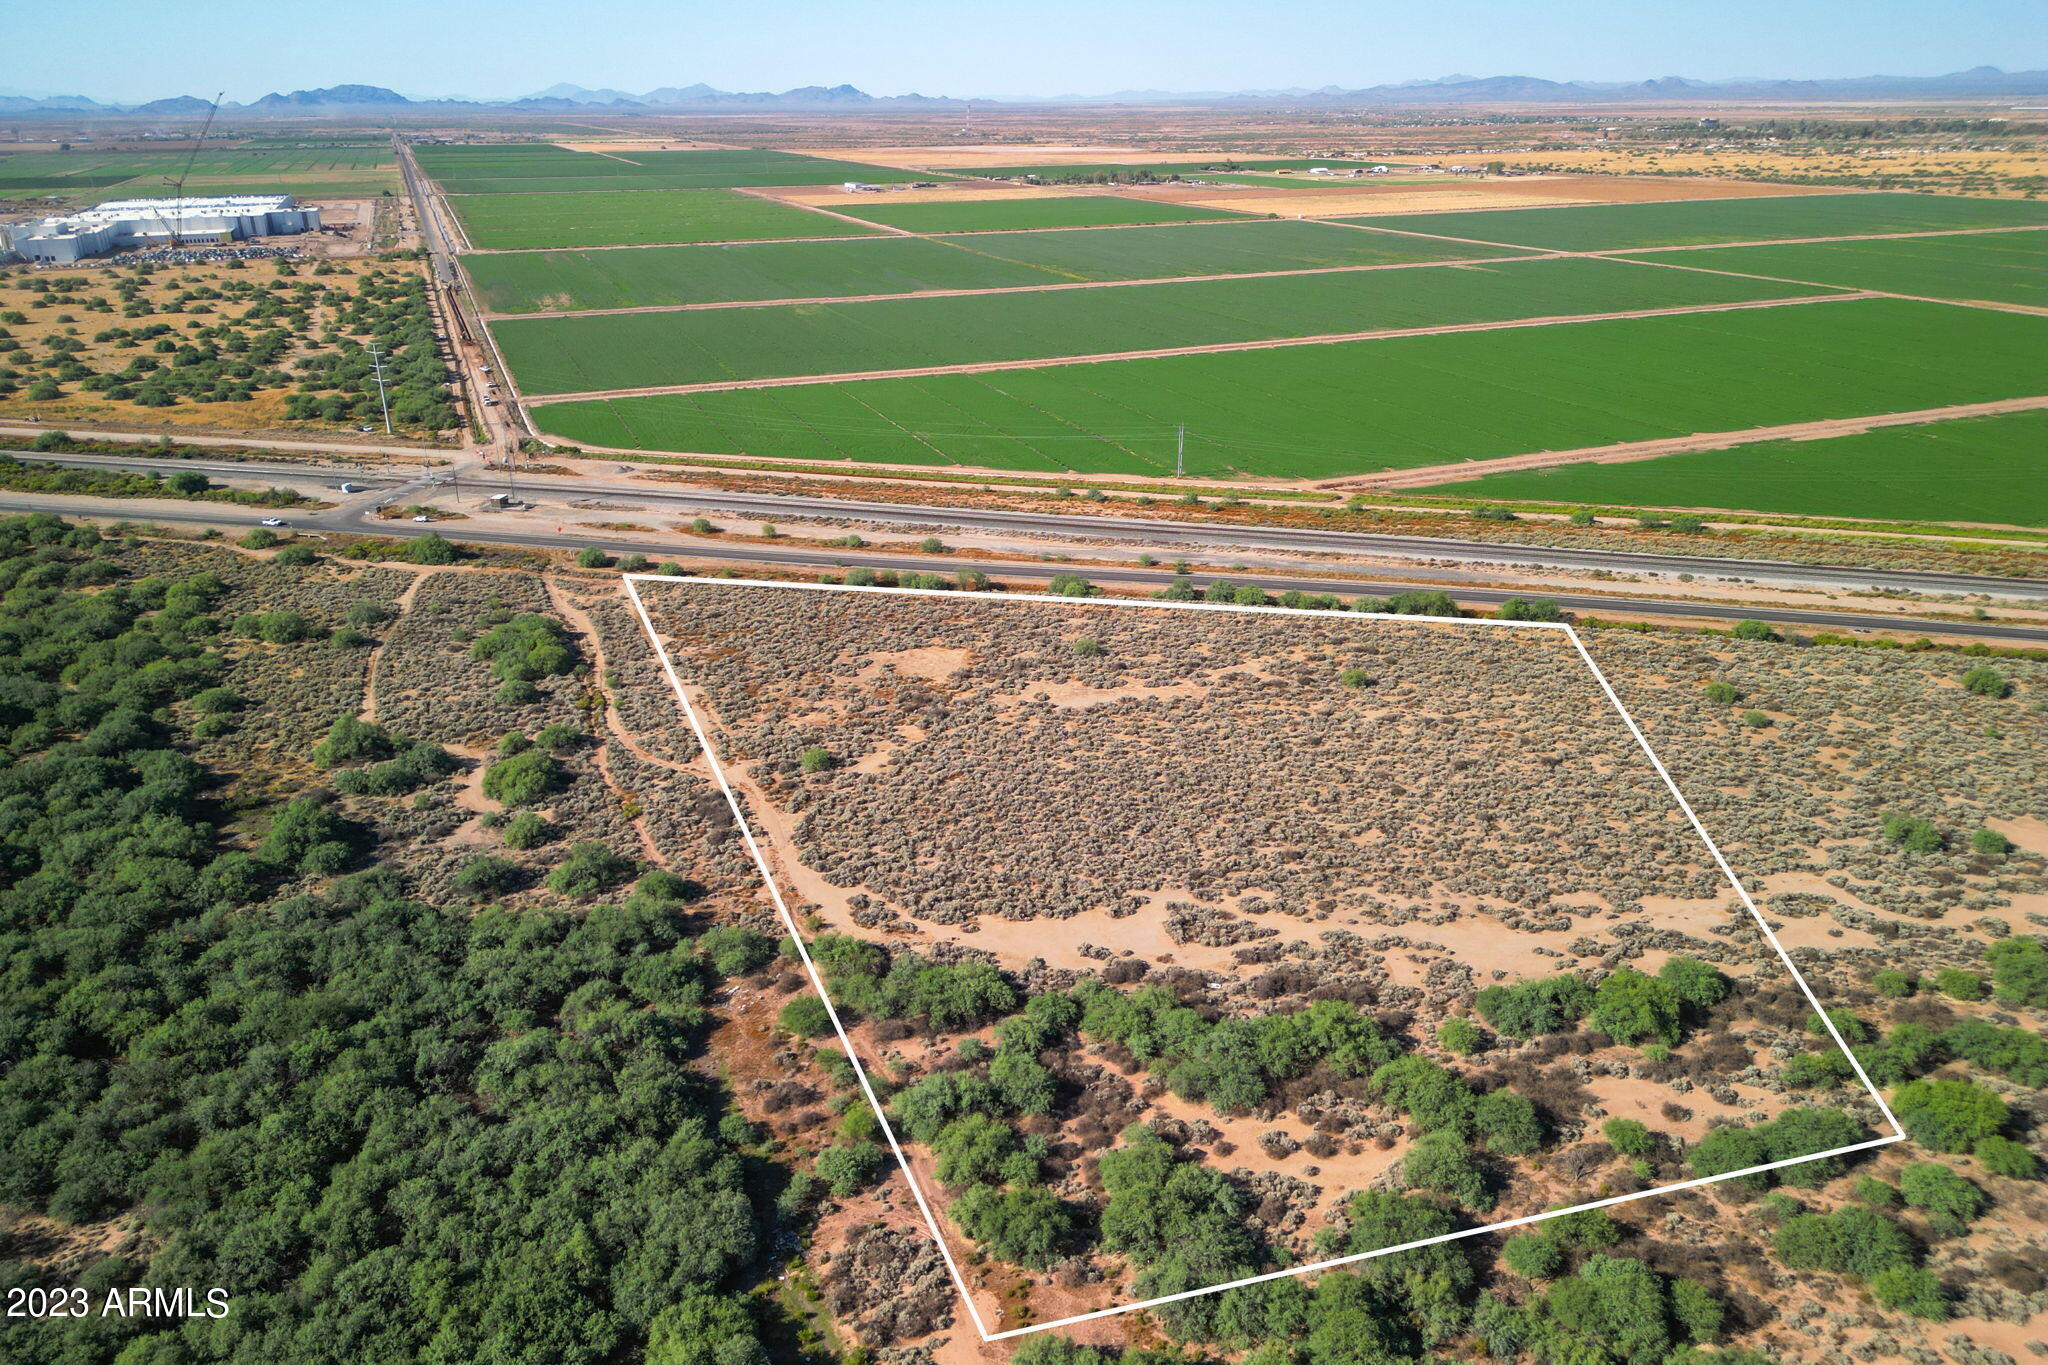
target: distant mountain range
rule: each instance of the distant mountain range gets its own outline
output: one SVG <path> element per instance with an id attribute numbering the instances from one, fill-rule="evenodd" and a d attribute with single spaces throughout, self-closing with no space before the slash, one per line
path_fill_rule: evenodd
<path id="1" fill-rule="evenodd" d="M 595 109 L 620 112 L 715 109 L 952 108 L 963 107 L 964 101 L 915 95 L 875 97 L 848 85 L 802 87 L 778 93 L 723 92 L 702 83 L 686 87 L 665 87 L 638 95 L 560 84 L 525 98 L 502 100 L 412 99 L 384 87 L 354 84 L 270 94 L 246 104 L 229 101 L 221 105 L 222 112 L 266 115 L 310 112 L 367 114 L 403 110 L 426 112 L 492 109 L 540 112 Z M 180 96 L 133 104 L 106 104 L 78 95 L 40 98 L 0 95 L 0 116 L 38 115 L 131 117 L 203 115 L 210 102 L 191 96 Z"/>
<path id="2" fill-rule="evenodd" d="M 1223 92 L 1121 91 L 1101 96 L 1070 95 L 1048 100 L 977 101 L 983 103 L 1161 104 L 1174 103 L 1306 103 L 1335 106 L 1500 104 L 1592 104 L 1721 101 L 1817 101 L 1970 97 L 1991 98 L 2048 96 L 2048 70 L 2010 72 L 1984 65 L 1965 71 L 1930 77 L 1884 76 L 1821 80 L 1757 79 L 1703 81 L 1674 76 L 1636 82 L 1555 81 L 1531 76 L 1474 77 L 1462 75 L 1353 88 L 1339 86 Z M 634 93 L 562 83 L 522 98 L 502 100 L 412 99 L 382 87 L 353 84 L 269 94 L 247 104 L 223 103 L 226 112 L 266 115 L 455 111 L 491 109 L 543 112 L 603 110 L 612 113 L 684 111 L 930 109 L 961 108 L 966 99 L 912 94 L 877 98 L 849 85 L 801 87 L 777 93 L 723 91 L 701 83 Z M 202 116 L 209 102 L 187 95 L 128 105 L 103 103 L 78 95 L 39 97 L 0 94 L 0 116 Z"/>

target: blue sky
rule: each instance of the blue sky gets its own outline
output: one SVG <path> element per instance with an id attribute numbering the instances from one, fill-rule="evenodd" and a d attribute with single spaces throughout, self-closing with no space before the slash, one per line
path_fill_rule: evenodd
<path id="1" fill-rule="evenodd" d="M 726 89 L 755 90 L 847 82 L 872 92 L 1011 97 L 1142 89 L 1200 90 L 1364 85 L 1456 73 L 1606 80 L 1656 77 L 1928 75 L 1984 64 L 2019 69 L 2048 66 L 2048 8 L 2038 0 L 1727 0 L 1681 5 L 1668 0 L 946 0 L 581 0 L 355 0 L 333 5 L 278 4 L 236 7 L 233 19 L 205 20 L 207 6 L 146 4 L 138 0 L 65 0 L 12 13 L 0 62 L 0 88 L 128 101 L 184 93 L 246 101 L 271 91 L 358 81 L 416 96 L 518 97 L 559 81 L 633 91 L 702 81 Z"/>

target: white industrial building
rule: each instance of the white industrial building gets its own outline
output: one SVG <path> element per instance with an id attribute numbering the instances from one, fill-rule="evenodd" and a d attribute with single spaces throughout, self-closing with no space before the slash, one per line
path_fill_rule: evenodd
<path id="1" fill-rule="evenodd" d="M 320 226 L 318 206 L 299 206 L 289 194 L 108 201 L 94 208 L 0 228 L 0 236 L 12 251 L 31 261 L 72 262 L 124 248 L 165 245 L 174 241 L 189 245 L 218 244 L 255 237 L 316 231 Z"/>

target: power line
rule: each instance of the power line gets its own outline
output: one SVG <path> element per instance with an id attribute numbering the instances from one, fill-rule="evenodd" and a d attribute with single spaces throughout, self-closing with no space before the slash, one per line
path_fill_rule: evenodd
<path id="1" fill-rule="evenodd" d="M 373 372 L 378 388 L 385 430 L 387 435 L 393 434 L 393 430 L 388 405 L 382 355 L 378 343 L 373 341 L 367 346 L 367 351 L 372 360 Z"/>

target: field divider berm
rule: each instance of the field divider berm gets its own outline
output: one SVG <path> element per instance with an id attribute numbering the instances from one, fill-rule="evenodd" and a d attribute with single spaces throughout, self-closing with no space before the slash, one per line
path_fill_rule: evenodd
<path id="1" fill-rule="evenodd" d="M 1121 279 L 1070 281 L 982 288 L 948 288 L 862 294 L 715 301 L 577 309 L 485 314 L 490 319 L 515 320 L 536 317 L 580 317 L 880 302 L 896 300 L 1039 293 L 1138 286 L 1170 285 L 1315 275 L 1344 274 L 1457 266 L 1496 266 L 1502 263 L 1571 258 L 1576 252 L 1535 252 L 1515 257 L 1490 256 L 1429 261 L 1405 261 Z M 1735 272 L 1701 271 L 1705 273 L 1726 274 Z"/>
<path id="2" fill-rule="evenodd" d="M 1826 294 L 1584 314 L 1561 315 L 1237 341 L 1177 347 L 868 371 L 769 377 L 684 384 L 549 393 L 545 400 L 558 403 L 905 378 L 1027 370 L 1124 361 L 1277 349 L 1387 339 L 1509 330 L 1863 300 L 1886 296 L 1872 291 L 1841 291 Z"/>
<path id="3" fill-rule="evenodd" d="M 1490 475 L 1570 464 L 1631 462 L 1684 453 L 1725 449 L 1765 442 L 1818 440 L 1891 427 L 1928 424 L 2048 408 L 2048 394 L 2026 397 L 1845 418 L 1837 418 L 1556 451 L 1548 451 L 1412 469 L 1394 470 L 1317 482 L 1313 487 L 1326 490 L 1385 489 L 1430 486 L 1477 479 Z"/>

